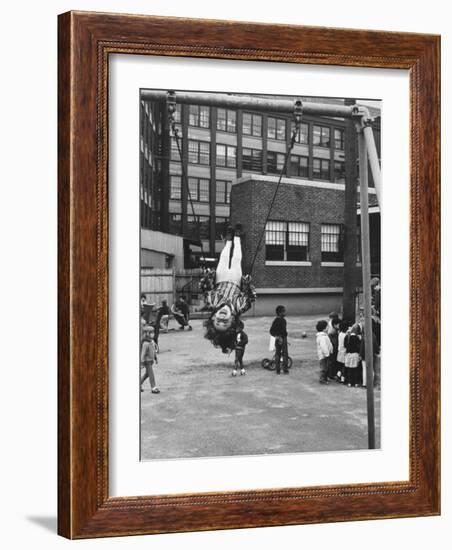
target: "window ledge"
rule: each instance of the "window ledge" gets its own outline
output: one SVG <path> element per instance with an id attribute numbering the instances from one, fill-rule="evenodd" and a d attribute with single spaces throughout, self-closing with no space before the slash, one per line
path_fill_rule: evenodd
<path id="1" fill-rule="evenodd" d="M 265 263 L 266 266 L 283 266 L 287 267 L 296 266 L 312 266 L 312 263 L 309 261 L 272 261 L 266 260 Z"/>
<path id="2" fill-rule="evenodd" d="M 321 267 L 342 267 L 344 266 L 344 262 L 321 262 Z"/>

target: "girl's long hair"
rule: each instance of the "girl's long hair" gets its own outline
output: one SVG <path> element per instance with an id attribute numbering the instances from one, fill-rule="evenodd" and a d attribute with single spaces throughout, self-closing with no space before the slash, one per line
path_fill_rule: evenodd
<path id="1" fill-rule="evenodd" d="M 225 331 L 218 331 L 214 324 L 213 319 L 216 312 L 215 312 L 205 321 L 204 326 L 206 330 L 205 334 L 205 338 L 211 341 L 214 347 L 221 348 L 223 353 L 229 353 L 235 349 L 236 336 L 237 330 L 237 317 L 233 316 L 231 326 Z"/>

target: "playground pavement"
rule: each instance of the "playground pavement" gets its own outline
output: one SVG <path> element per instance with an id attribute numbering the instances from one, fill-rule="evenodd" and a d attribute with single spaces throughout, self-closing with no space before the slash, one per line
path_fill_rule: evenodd
<path id="1" fill-rule="evenodd" d="M 154 370 L 160 394 L 152 394 L 146 380 L 141 395 L 141 460 L 327 451 L 367 449 L 367 417 L 366 390 L 362 388 L 349 388 L 335 382 L 325 385 L 319 385 L 315 337 L 315 323 L 320 317 L 288 316 L 289 354 L 294 360 L 289 375 L 279 374 L 261 368 L 261 359 L 272 356 L 268 350 L 270 317 L 245 318 L 245 327 L 249 340 L 244 359 L 247 375 L 231 377 L 234 354 L 225 355 L 204 338 L 201 319 L 192 321 L 193 331 L 180 331 L 173 320 L 169 327 L 174 329 L 160 335 L 159 363 Z M 380 444 L 380 391 L 375 391 L 375 408 L 377 449 Z M 307 333 L 306 339 L 300 336 L 303 332 Z"/>

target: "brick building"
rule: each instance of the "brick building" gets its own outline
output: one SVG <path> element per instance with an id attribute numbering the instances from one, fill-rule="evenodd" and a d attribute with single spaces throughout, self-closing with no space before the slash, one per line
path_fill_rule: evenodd
<path id="1" fill-rule="evenodd" d="M 185 268 L 194 267 L 197 257 L 217 258 L 223 245 L 222 237 L 226 223 L 239 219 L 247 226 L 245 265 L 257 246 L 256 235 L 266 216 L 275 183 L 284 164 L 285 154 L 289 145 L 293 124 L 292 115 L 267 111 L 222 108 L 218 106 L 177 104 L 176 119 L 180 137 L 181 155 L 170 130 L 166 102 L 140 99 L 141 227 L 183 237 Z M 267 228 L 266 237 L 276 242 L 263 244 L 256 261 L 255 278 L 262 297 L 257 308 L 272 303 L 275 288 L 289 294 L 309 310 L 312 304 L 322 304 L 322 310 L 339 308 L 344 281 L 344 264 L 355 267 L 359 260 L 356 241 L 358 229 L 354 226 L 359 206 L 356 184 L 351 192 L 345 193 L 345 181 L 357 181 L 356 136 L 352 122 L 339 118 L 305 115 L 302 120 L 300 135 L 295 143 L 270 221 L 274 226 Z M 374 208 L 374 222 L 373 273 L 379 273 L 379 210 Z M 310 102 L 349 104 L 354 100 L 318 98 L 303 98 Z M 374 109 L 376 146 L 379 152 L 379 111 Z M 329 239 L 332 246 L 339 242 L 340 250 L 321 251 L 321 246 Z M 359 280 L 355 279 L 347 285 L 349 298 Z M 293 247 L 294 239 L 308 245 Z M 370 173 L 369 186 L 374 186 Z"/>
<path id="2" fill-rule="evenodd" d="M 264 230 L 264 224 L 274 193 L 279 178 L 255 175 L 239 179 L 233 186 L 231 197 L 232 223 L 242 222 L 243 228 L 244 271 L 249 272 L 256 254 L 252 275 L 259 295 L 253 313 L 257 315 L 272 314 L 279 303 L 285 303 L 292 313 L 315 313 L 341 309 L 344 280 L 344 250 L 347 244 L 344 226 L 345 186 L 331 183 L 283 178 L 268 222 Z M 379 215 L 371 219 L 371 246 L 376 252 L 375 257 L 379 262 Z M 359 253 L 353 266 L 355 280 L 359 283 L 360 277 Z M 360 234 L 358 230 L 353 238 Z"/>

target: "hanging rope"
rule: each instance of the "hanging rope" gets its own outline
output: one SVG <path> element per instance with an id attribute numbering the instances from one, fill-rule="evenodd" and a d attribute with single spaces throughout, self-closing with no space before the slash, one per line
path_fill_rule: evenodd
<path id="1" fill-rule="evenodd" d="M 258 242 L 249 271 L 250 276 L 253 272 L 253 268 L 259 252 L 263 237 L 265 233 L 267 224 L 271 214 L 272 209 L 276 199 L 283 175 L 286 174 L 288 161 L 296 140 L 300 127 L 302 116 L 302 103 L 298 99 L 295 103 L 294 112 L 294 123 L 295 123 L 291 138 L 289 147 L 286 153 L 283 167 L 280 174 L 269 208 Z"/>
<path id="2" fill-rule="evenodd" d="M 179 131 L 176 125 L 175 117 L 176 107 L 176 100 L 174 92 L 169 92 L 167 99 L 168 116 L 171 129 L 175 139 L 181 163 L 182 177 L 182 182 L 186 188 L 195 224 L 197 228 L 198 238 L 201 249 L 201 265 L 205 266 L 205 256 L 203 244 L 201 237 L 201 231 L 199 217 L 196 216 L 192 198 L 189 185 L 188 178 L 183 160 L 182 152 L 180 144 Z"/>

